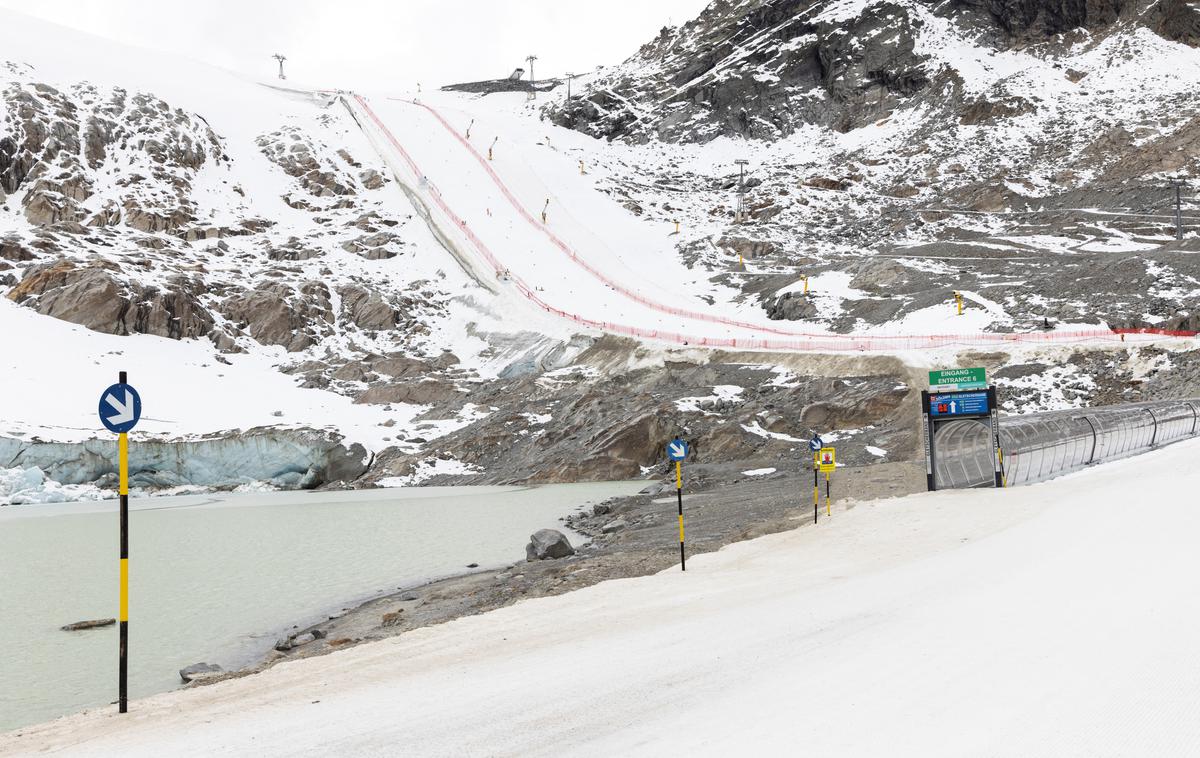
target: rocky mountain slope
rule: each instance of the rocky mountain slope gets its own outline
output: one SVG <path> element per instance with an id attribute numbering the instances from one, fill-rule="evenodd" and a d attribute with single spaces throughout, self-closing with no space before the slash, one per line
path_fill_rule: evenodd
<path id="1" fill-rule="evenodd" d="M 680 254 L 742 290 L 780 320 L 819 320 L 842 332 L 907 319 L 932 304 L 953 302 L 953 291 L 966 292 L 969 307 L 987 313 L 986 329 L 1001 331 L 1098 321 L 1116 327 L 1198 328 L 1195 299 L 1200 290 L 1193 228 L 1175 242 L 1172 179 L 1193 177 L 1197 169 L 1200 105 L 1192 83 L 1200 72 L 1200 14 L 1188 4 L 1175 2 L 921 2 L 917 0 L 810 2 L 714 1 L 696 20 L 663 32 L 628 61 L 591 78 L 568 103 L 561 98 L 544 110 L 552 121 L 628 147 L 611 149 L 609 191 L 649 218 L 683 222 Z M 737 157 L 749 161 L 743 217 L 738 224 Z M 1191 187 L 1184 186 L 1184 222 L 1191 228 L 1197 222 Z M 813 278 L 810 297 L 798 297 L 798 274 Z M 738 255 L 755 260 L 753 277 L 735 266 Z"/>
<path id="2" fill-rule="evenodd" d="M 194 64 L 135 51 L 7 13 L 0 41 L 0 374 L 27 402 L 0 415 L 1 469 L 46 457 L 96 436 L 93 393 L 126 368 L 154 406 L 138 432 L 157 444 L 187 441 L 226 461 L 224 440 L 246 437 L 272 453 L 240 479 L 134 459 L 144 486 L 371 483 L 395 484 L 632 478 L 660 473 L 662 438 L 687 433 L 705 465 L 735 477 L 743 467 L 800 465 L 806 437 L 819 430 L 854 464 L 914 458 L 912 410 L 925 362 L 987 364 L 1013 411 L 1194 392 L 1200 379 L 1186 345 L 1098 352 L 1085 345 L 929 355 L 809 356 L 679 349 L 614 336 L 530 311 L 496 278 L 481 276 L 430 218 L 430 207 L 465 180 L 450 173 L 404 181 L 389 148 L 361 122 L 346 93 L 270 88 Z M 1195 168 L 1199 63 L 1192 7 L 1177 3 L 736 2 L 717 0 L 696 21 L 665 31 L 626 63 L 577 82 L 570 102 L 562 86 L 543 94 L 552 105 L 509 94 L 447 95 L 484 150 L 502 132 L 500 171 L 520 170 L 556 189 L 550 224 L 571 216 L 604 249 L 612 229 L 586 226 L 619 205 L 638 220 L 608 248 L 662 247 L 672 256 L 688 308 L 837 333 L 1037 332 L 1063 324 L 1195 329 L 1200 280 L 1193 231 L 1174 241 L 1166 178 Z M 83 449 L 62 453 L 62 467 L 105 482 L 106 471 Z M 740 214 L 735 157 L 750 161 Z M 953 317 L 953 292 L 965 295 L 966 313 Z"/>
<path id="3" fill-rule="evenodd" d="M 1061 57 L 1077 44 L 1088 44 L 1120 27 L 1124 31 L 1147 29 L 1168 40 L 1193 45 L 1200 41 L 1200 13 L 1188 4 L 1172 0 L 1132 0 L 991 2 L 983 0 L 904 1 L 822 0 L 715 0 L 697 18 L 677 28 L 666 28 L 629 60 L 594 80 L 582 96 L 552 111 L 557 122 L 606 138 L 707 142 L 721 135 L 777 140 L 811 123 L 842 131 L 867 126 L 898 106 L 924 105 L 941 110 L 967 109 L 961 116 L 976 121 L 989 115 L 1014 115 L 1029 103 L 986 104 L 972 98 L 971 45 L 997 52 L 1024 51 L 1047 57 Z"/>

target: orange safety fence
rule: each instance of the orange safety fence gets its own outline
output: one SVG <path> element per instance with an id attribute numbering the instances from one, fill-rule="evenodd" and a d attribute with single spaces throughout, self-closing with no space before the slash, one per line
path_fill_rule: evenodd
<path id="1" fill-rule="evenodd" d="M 1065 330 L 1044 332 L 907 335 L 845 335 L 795 331 L 662 304 L 624 286 L 597 269 L 533 216 L 519 201 L 484 157 L 435 110 L 424 103 L 405 101 L 427 110 L 474 156 L 520 216 L 547 236 L 553 245 L 590 274 L 627 298 L 656 311 L 693 320 L 782 335 L 792 339 L 768 339 L 749 337 L 706 337 L 626 325 L 593 319 L 555 307 L 546 302 L 516 274 L 507 273 L 509 280 L 523 296 L 546 312 L 584 326 L 616 334 L 700 347 L 796 351 L 856 352 L 910 350 L 952 346 L 971 347 L 1011 344 L 1054 344 L 1121 343 L 1126 335 L 1152 337 L 1194 337 L 1198 332 L 1149 328 Z M 435 189 L 428 194 L 437 206 L 465 235 L 472 245 L 499 276 L 509 271 L 460 216 L 454 212 Z M 416 162 L 360 95 L 354 94 L 354 99 L 400 156 L 415 177 L 426 176 Z"/>

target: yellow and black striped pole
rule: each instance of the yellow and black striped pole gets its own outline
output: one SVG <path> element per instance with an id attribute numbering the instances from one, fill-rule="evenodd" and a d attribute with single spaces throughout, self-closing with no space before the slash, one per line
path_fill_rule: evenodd
<path id="1" fill-rule="evenodd" d="M 681 461 L 676 460 L 676 467 L 677 496 L 678 508 L 679 536 L 681 565 L 681 570 L 686 571 L 685 544 L 682 499 L 682 488 Z"/>
<path id="2" fill-rule="evenodd" d="M 118 699 L 119 713 L 127 713 L 128 631 L 128 560 L 129 556 L 128 531 L 128 433 L 120 433 L 118 437 L 120 522 L 119 573 L 119 648 Z M 119 383 L 123 385 L 127 384 L 127 374 L 123 370 L 119 375 Z"/>
<path id="3" fill-rule="evenodd" d="M 818 469 L 818 455 L 815 451 L 813 454 L 813 494 L 814 516 L 814 525 L 818 520 L 819 498 Z"/>

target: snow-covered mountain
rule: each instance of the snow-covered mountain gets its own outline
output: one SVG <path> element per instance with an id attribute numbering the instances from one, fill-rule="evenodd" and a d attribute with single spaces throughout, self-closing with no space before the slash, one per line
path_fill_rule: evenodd
<path id="1" fill-rule="evenodd" d="M 1014 410 L 1170 394 L 1200 380 L 1190 340 L 1147 345 L 1148 336 L 1115 334 L 1117 327 L 1195 328 L 1194 234 L 1176 244 L 1162 206 L 1167 175 L 1192 168 L 1199 60 L 1189 5 L 716 1 L 696 21 L 664 32 L 623 65 L 578 80 L 569 103 L 563 86 L 545 93 L 356 93 L 258 83 L 206 66 L 109 42 L 6 12 L 0 30 L 0 374 L 21 404 L 0 414 L 0 467 L 38 465 L 69 484 L 102 479 L 111 462 L 79 442 L 96 437 L 95 396 L 122 369 L 145 395 L 140 484 L 313 486 L 325 482 L 511 481 L 635 477 L 655 469 L 664 437 L 686 431 L 715 462 L 790 460 L 812 430 L 839 430 L 848 463 L 874 461 L 882 449 L 912 456 L 911 397 L 926 363 L 955 363 L 962 348 L 1015 389 Z M 167 450 L 182 440 L 205 466 L 170 465 Z M 737 158 L 749 161 L 742 217 L 737 218 Z"/>
<path id="2" fill-rule="evenodd" d="M 750 254 L 779 278 L 741 281 L 742 289 L 784 319 L 822 318 L 839 331 L 898 321 L 961 290 L 991 315 L 982 328 L 1022 330 L 1067 321 L 1196 330 L 1198 280 L 1192 231 L 1175 244 L 1171 178 L 1196 174 L 1200 12 L 1180 2 L 924 2 L 920 0 L 732 1 L 714 2 L 694 21 L 663 32 L 627 61 L 575 87 L 582 95 L 547 108 L 550 119 L 591 135 L 643 146 L 631 180 L 613 186 L 636 210 L 705 231 L 680 251 L 701 265 L 729 270 L 730 255 Z M 850 275 L 818 289 L 836 288 L 841 308 L 780 299 L 781 286 L 793 281 L 789 270 Z M 737 202 L 735 157 L 749 160 L 748 221 L 739 227 L 705 222 L 729 219 Z M 1190 188 L 1185 189 L 1185 222 L 1196 223 Z"/>

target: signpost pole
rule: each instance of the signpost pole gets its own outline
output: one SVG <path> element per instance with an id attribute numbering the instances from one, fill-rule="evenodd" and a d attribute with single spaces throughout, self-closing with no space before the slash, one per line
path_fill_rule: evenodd
<path id="1" fill-rule="evenodd" d="M 675 463 L 679 532 L 679 542 L 681 571 L 686 571 L 686 559 L 684 529 L 682 493 L 682 461 L 687 457 L 690 450 L 688 443 L 676 436 L 667 446 L 667 456 L 669 460 Z"/>
<path id="2" fill-rule="evenodd" d="M 922 433 L 925 456 L 925 464 L 927 484 L 927 491 L 936 491 L 936 484 L 934 474 L 934 451 L 932 438 L 933 432 L 930 419 L 931 407 L 930 391 L 921 391 L 922 415 Z"/>
<path id="3" fill-rule="evenodd" d="M 824 447 L 824 443 L 819 435 L 815 434 L 809 442 L 809 448 L 812 453 L 813 489 L 814 525 L 818 519 L 819 497 L 819 485 L 818 481 L 819 461 L 820 450 Z"/>
<path id="4" fill-rule="evenodd" d="M 989 409 L 990 435 L 992 439 L 994 471 L 994 487 L 999 488 L 1004 487 L 1002 460 L 1002 453 L 1000 444 L 997 395 L 995 386 L 990 386 L 987 391 Z"/>
<path id="5" fill-rule="evenodd" d="M 141 414 L 141 400 L 136 390 L 127 383 L 127 372 L 119 371 L 118 382 L 101 392 L 98 408 L 100 422 L 105 428 L 117 435 L 118 451 L 119 539 L 119 653 L 118 676 L 118 713 L 126 713 L 128 706 L 128 621 L 129 589 L 128 585 L 129 533 L 128 499 L 129 487 L 129 452 L 128 433 L 136 426 Z"/>
<path id="6" fill-rule="evenodd" d="M 676 461 L 677 500 L 678 506 L 679 536 L 680 548 L 681 570 L 686 571 L 684 528 L 682 494 L 681 461 Z"/>
<path id="7" fill-rule="evenodd" d="M 118 435 L 119 469 L 119 508 L 120 536 L 119 559 L 119 646 L 118 699 L 119 713 L 127 713 L 128 631 L 128 559 L 129 555 L 128 532 L 128 434 L 123 432 Z M 127 384 L 127 373 L 121 370 L 118 383 L 122 385 Z"/>
<path id="8" fill-rule="evenodd" d="M 827 518 L 831 516 L 831 508 L 830 485 L 830 475 L 828 471 L 825 473 L 826 493 Z"/>
<path id="9" fill-rule="evenodd" d="M 813 495 L 814 517 L 814 525 L 818 520 L 819 496 L 818 471 L 818 454 L 814 451 L 813 458 Z"/>

